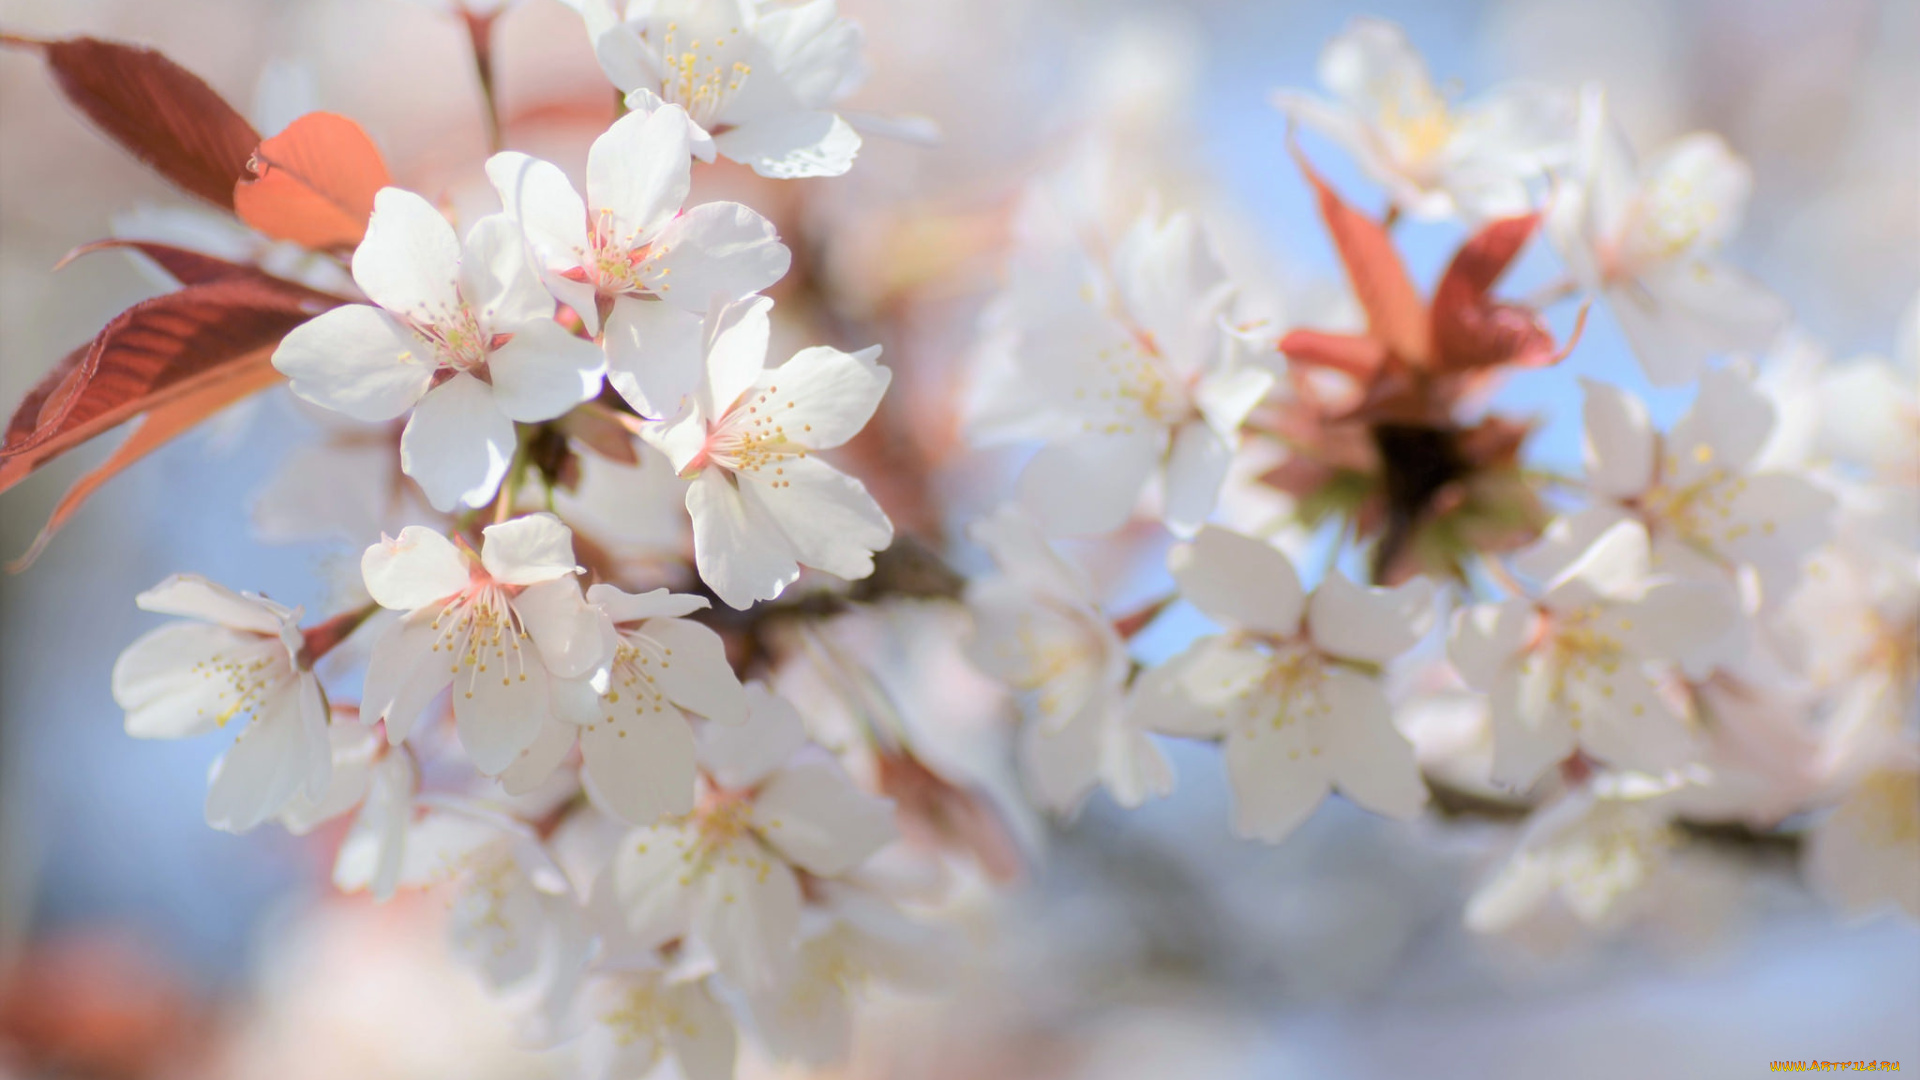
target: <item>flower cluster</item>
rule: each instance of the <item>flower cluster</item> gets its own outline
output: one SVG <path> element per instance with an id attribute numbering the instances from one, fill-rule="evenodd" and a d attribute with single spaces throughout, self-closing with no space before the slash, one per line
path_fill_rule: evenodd
<path id="1" fill-rule="evenodd" d="M 695 1080 L 732 1076 L 740 1037 L 778 1059 L 822 1066 L 846 1058 L 861 988 L 935 989 L 956 958 L 938 925 L 1035 856 L 1030 812 L 1070 820 L 1099 790 L 1125 809 L 1174 793 L 1173 741 L 1220 745 L 1236 835 L 1283 843 L 1333 795 L 1397 822 L 1478 806 L 1521 821 L 1510 852 L 1460 908 L 1468 927 L 1497 934 L 1558 914 L 1615 927 L 1655 902 L 1675 861 L 1730 834 L 1796 843 L 1813 887 L 1849 914 L 1895 906 L 1920 919 L 1920 397 L 1920 305 L 1899 330 L 1896 358 L 1826 363 L 1792 330 L 1789 310 L 1726 255 L 1753 179 L 1723 139 L 1697 133 L 1637 165 L 1599 90 L 1512 85 L 1456 105 L 1396 26 L 1361 19 L 1325 47 L 1325 97 L 1282 92 L 1276 119 L 1338 256 L 1352 302 L 1305 304 L 1247 266 L 1205 196 L 1177 208 L 1124 186 L 1158 167 L 1096 129 L 1039 172 L 992 230 L 1001 276 L 980 295 L 960 387 L 880 358 L 905 328 L 833 308 L 822 261 L 743 201 L 694 201 L 705 182 L 793 201 L 791 179 L 848 174 L 863 143 L 842 104 L 865 75 L 862 32 L 827 0 L 577 0 L 583 30 L 621 105 L 579 161 L 493 147 L 459 201 L 394 185 L 363 132 L 315 113 L 258 146 L 226 202 L 247 226 L 330 269 L 299 281 L 184 246 L 125 240 L 181 284 L 172 301 L 233 332 L 183 337 L 163 377 L 122 358 L 121 323 L 32 393 L 6 434 L 4 484 L 117 418 L 147 413 L 137 439 L 175 430 L 280 379 L 328 428 L 262 500 L 265 533 L 352 535 L 359 573 L 330 619 L 183 574 L 138 597 L 140 608 L 176 617 L 124 651 L 111 678 L 131 736 L 237 735 L 209 776 L 206 821 L 237 833 L 273 820 L 302 835 L 345 817 L 332 877 L 343 891 L 442 890 L 453 949 L 520 1012 L 528 1042 L 569 1047 L 584 1076 L 638 1078 L 670 1058 Z M 1625 385 L 1563 374 L 1591 310 L 1617 322 L 1651 385 L 1691 387 L 1691 405 L 1670 425 Z M 1584 462 L 1556 474 L 1498 388 L 1557 379 L 1582 409 Z M 1401 218 L 1459 226 L 1458 249 L 1424 292 L 1396 246 Z M 1499 294 L 1501 279 L 1538 237 L 1557 254 L 1563 280 L 1526 301 Z M 1329 147 L 1350 156 L 1388 201 L 1373 215 L 1313 168 Z M 1466 704 L 1467 728 L 1439 737 L 1419 720 L 1438 688 Z M 980 499 L 923 448 L 938 444 L 992 490 Z M 493 16 L 460 7 L 480 44 Z M 340 176 L 281 165 L 320 157 Z"/>

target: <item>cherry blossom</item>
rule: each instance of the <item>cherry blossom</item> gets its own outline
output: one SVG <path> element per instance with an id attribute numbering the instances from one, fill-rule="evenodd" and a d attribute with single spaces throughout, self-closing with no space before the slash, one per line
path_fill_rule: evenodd
<path id="1" fill-rule="evenodd" d="M 771 300 L 754 298 L 715 308 L 708 318 L 703 339 L 704 371 L 699 385 L 675 418 L 645 427 L 641 435 L 668 456 L 677 474 L 692 481 L 685 498 L 693 523 L 695 561 L 701 577 L 725 603 L 744 610 L 757 600 L 776 598 L 807 565 L 850 580 L 872 573 L 872 553 L 889 546 L 893 525 L 861 483 L 820 460 L 816 452 L 837 447 L 858 433 L 874 412 L 892 374 L 877 364 L 878 346 L 850 354 L 826 347 L 805 348 L 780 367 L 765 368 Z"/>
<path id="2" fill-rule="evenodd" d="M 1729 592 L 1712 584 L 1653 576 L 1647 534 L 1636 522 L 1622 520 L 1550 578 L 1537 602 L 1516 595 L 1498 604 L 1478 604 L 1457 612 L 1447 651 L 1467 684 L 1489 695 L 1494 746 L 1492 776 L 1496 783 L 1523 788 L 1578 749 L 1614 766 L 1659 773 L 1684 764 L 1692 750 L 1683 717 L 1662 691 L 1654 664 L 1682 662 L 1723 635 L 1739 616 Z"/>
<path id="3" fill-rule="evenodd" d="M 1595 505 L 1561 522 L 1537 552 L 1547 560 L 1562 559 L 1587 544 L 1618 520 L 1637 518 L 1652 536 L 1654 567 L 1662 572 L 1722 581 L 1741 566 L 1753 567 L 1767 603 L 1784 601 L 1798 580 L 1805 560 L 1832 532 L 1834 497 L 1804 477 L 1759 467 L 1758 457 L 1774 424 L 1774 409 L 1743 372 L 1730 368 L 1706 373 L 1692 409 L 1664 437 L 1653 429 L 1644 404 L 1626 392 L 1591 380 L 1585 382 L 1587 486 L 1599 497 Z"/>
<path id="4" fill-rule="evenodd" d="M 1164 520 L 1178 534 L 1191 535 L 1212 512 L 1227 474 L 1243 419 L 1273 385 L 1273 372 L 1243 362 L 1243 353 L 1233 348 L 1220 320 L 1234 290 L 1198 222 L 1184 214 L 1140 218 L 1104 261 L 1078 242 L 1015 264 L 1004 303 L 1011 322 L 1013 382 L 995 388 L 996 423 L 1047 441 L 1021 477 L 1021 504 L 1053 535 L 1103 533 L 1118 527 L 1130 515 L 1151 477 L 1161 478 Z"/>
<path id="5" fill-rule="evenodd" d="M 514 423 L 550 420 L 598 393 L 605 363 L 598 350 L 553 322 L 554 302 L 525 256 L 519 229 L 506 217 L 494 214 L 475 223 L 463 244 L 442 214 L 420 196 L 394 187 L 380 191 L 366 235 L 353 257 L 354 279 L 373 304 L 344 305 L 301 325 L 283 340 L 272 359 L 299 397 L 362 421 L 388 421 L 412 410 L 401 440 L 402 468 L 421 485 L 436 510 L 481 506 L 493 498 L 516 450 Z"/>
<path id="6" fill-rule="evenodd" d="M 367 589 L 379 605 L 404 614 L 379 634 L 368 671 L 362 716 L 368 722 L 383 721 L 391 744 L 403 743 L 430 702 L 448 687 L 461 744 L 482 774 L 499 774 L 537 739 L 550 713 L 550 681 L 586 675 L 606 660 L 600 615 L 587 606 L 576 581 L 570 529 L 549 514 L 534 514 L 485 528 L 479 555 L 426 528 L 412 525 L 366 549 L 361 565 Z"/>
<path id="7" fill-rule="evenodd" d="M 697 777 L 694 717 L 735 725 L 747 719 L 747 700 L 717 633 L 685 616 L 710 606 L 704 597 L 670 594 L 665 588 L 638 595 L 598 583 L 585 594 L 601 623 L 605 664 L 587 676 L 551 680 L 554 717 L 546 734 L 503 776 L 510 790 L 531 790 L 578 741 L 584 765 L 581 777 L 592 800 L 608 814 L 634 825 L 649 825 L 663 817 L 693 812 Z"/>
<path id="8" fill-rule="evenodd" d="M 1850 787 L 1842 801 L 1812 828 L 1805 856 L 1805 872 L 1816 890 L 1844 913 L 1858 918 L 1888 907 L 1903 910 L 1909 918 L 1920 919 L 1920 749 L 1906 744 Z"/>
<path id="9" fill-rule="evenodd" d="M 1392 710 L 1379 678 L 1380 667 L 1413 647 L 1432 617 L 1433 587 L 1423 578 L 1390 590 L 1356 586 L 1335 569 L 1308 596 L 1285 554 L 1255 539 L 1208 526 L 1192 542 L 1174 547 L 1168 562 L 1185 598 L 1228 632 L 1200 639 L 1179 656 L 1143 676 L 1133 700 L 1134 717 L 1146 728 L 1172 735 L 1224 739 L 1227 766 L 1235 798 L 1235 832 L 1274 843 L 1292 832 L 1334 788 L 1366 809 L 1402 819 L 1416 816 L 1427 797 L 1409 741 L 1392 726 Z"/>
<path id="10" fill-rule="evenodd" d="M 806 733 L 794 708 L 756 684 L 748 684 L 749 718 L 743 725 L 706 728 L 699 755 L 707 777 L 694 812 L 631 832 L 621 843 L 610 869 L 610 884 L 634 943 L 646 948 L 689 935 L 713 958 L 726 980 L 750 993 L 773 987 L 792 970 L 801 925 L 801 873 L 830 879 L 852 870 L 895 836 L 890 803 L 859 791 L 831 759 L 805 754 Z"/>
<path id="11" fill-rule="evenodd" d="M 114 665 L 111 683 L 115 700 L 126 712 L 126 732 L 137 738 L 188 738 L 223 729 L 238 716 L 247 719 L 233 744 L 211 770 L 205 813 L 210 826 L 233 832 L 246 832 L 301 797 L 318 800 L 326 794 L 333 770 L 326 698 L 311 668 L 312 656 L 298 624 L 302 613 L 257 595 L 235 592 L 196 575 L 176 574 L 135 599 L 141 609 L 194 620 L 167 624 L 142 636 L 125 650 Z"/>
<path id="12" fill-rule="evenodd" d="M 1098 605 L 1084 573 L 1053 549 L 1031 519 L 1011 505 L 973 526 L 972 535 L 992 553 L 1001 573 L 972 582 L 966 595 L 976 623 L 968 654 L 977 666 L 1016 690 L 1027 721 L 1021 738 L 1022 768 L 1031 790 L 1044 806 L 1063 813 L 1075 810 L 1094 786 L 1104 786 L 1117 802 L 1130 807 L 1171 791 L 1173 779 L 1166 759 L 1126 713 L 1125 698 L 1131 663 L 1126 645 Z"/>
<path id="13" fill-rule="evenodd" d="M 1482 219 L 1523 213 L 1532 206 L 1526 183 L 1570 155 L 1574 105 L 1566 95 L 1546 87 L 1517 85 L 1494 90 L 1472 102 L 1455 106 L 1434 84 L 1424 62 L 1398 26 L 1375 18 L 1354 19 L 1320 54 L 1319 80 L 1336 98 L 1330 102 L 1290 90 L 1274 94 L 1274 104 L 1292 118 L 1321 132 L 1350 152 L 1369 176 L 1386 186 L 1395 207 L 1423 220 L 1456 217 Z"/>
<path id="14" fill-rule="evenodd" d="M 1469 899 L 1465 914 L 1466 926 L 1480 933 L 1501 933 L 1557 902 L 1586 924 L 1619 919 L 1624 903 L 1662 874 L 1680 838 L 1656 799 L 1636 796 L 1628 787 L 1608 790 L 1597 785 L 1580 789 L 1533 816 L 1509 856 Z"/>
<path id="15" fill-rule="evenodd" d="M 837 15 L 835 0 L 814 0 L 792 5 L 769 5 L 747 0 L 567 0 L 582 11 L 602 69 L 635 108 L 646 110 L 654 99 L 684 108 L 702 137 L 694 151 L 707 161 L 717 154 L 746 165 L 762 176 L 779 179 L 841 175 L 848 171 L 861 145 L 860 135 L 833 107 L 863 80 L 862 33 L 856 24 Z"/>
<path id="16" fill-rule="evenodd" d="M 763 290 L 784 276 L 791 258 L 769 221 L 739 202 L 710 202 L 681 211 L 689 190 L 690 162 L 684 112 L 668 105 L 651 114 L 629 113 L 596 139 L 589 153 L 584 201 L 558 166 L 517 152 L 497 153 L 486 166 L 508 214 L 524 231 L 545 284 L 558 299 L 580 314 L 589 333 L 603 332 L 609 382 L 643 417 L 670 418 L 699 379 L 701 318 L 713 301 L 730 301 Z"/>
<path id="17" fill-rule="evenodd" d="M 1751 172 L 1717 134 L 1683 136 L 1641 167 L 1606 116 L 1603 95 L 1590 88 L 1581 101 L 1579 148 L 1571 183 L 1556 197 L 1547 230 L 1581 287 L 1604 295 L 1651 381 L 1658 385 L 1676 385 L 1700 376 L 1709 358 L 1722 352 L 1761 352 L 1785 325 L 1788 313 L 1779 298 L 1719 257 L 1719 248 L 1738 230 L 1752 184 Z"/>
<path id="18" fill-rule="evenodd" d="M 730 1080 L 733 1076 L 737 1037 L 732 1016 L 715 996 L 706 979 L 676 979 L 665 972 L 650 970 L 610 971 L 589 978 L 573 1005 L 581 1035 L 574 1043 L 584 1080 L 626 1080 L 650 1075 L 670 1057 L 686 1080 Z"/>

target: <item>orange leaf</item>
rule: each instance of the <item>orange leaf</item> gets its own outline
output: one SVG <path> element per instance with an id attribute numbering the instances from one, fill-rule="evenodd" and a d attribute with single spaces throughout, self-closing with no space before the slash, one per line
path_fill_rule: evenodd
<path id="1" fill-rule="evenodd" d="M 1398 255 L 1385 226 L 1351 207 L 1318 175 L 1297 145 L 1290 147 L 1297 164 L 1316 193 L 1320 214 L 1330 233 L 1352 289 L 1366 315 L 1370 333 L 1411 366 L 1425 366 L 1431 346 L 1427 309 Z"/>
<path id="2" fill-rule="evenodd" d="M 4 443 L 0 443 L 0 492 L 7 489 L 47 461 L 135 416 L 196 392 L 259 349 L 276 345 L 292 328 L 344 301 L 236 264 L 228 264 L 224 274 L 142 302 L 115 317 L 89 345 L 67 356 L 28 393 L 8 423 Z M 197 272 L 212 273 L 203 263 Z"/>
<path id="3" fill-rule="evenodd" d="M 240 219 L 269 237 L 316 249 L 348 248 L 357 245 L 364 235 L 377 192 L 392 180 L 376 145 L 360 126 L 344 116 L 316 111 L 299 118 L 279 134 L 262 142 L 250 163 L 256 178 L 240 180 L 232 195 Z"/>
<path id="4" fill-rule="evenodd" d="M 17 573 L 29 566 L 43 551 L 53 536 L 99 487 L 164 444 L 220 410 L 278 382 L 281 376 L 271 363 L 272 348 L 261 348 L 221 370 L 193 390 L 151 410 L 119 447 L 101 465 L 82 476 L 66 491 L 28 551 L 5 566 L 8 572 Z"/>
<path id="5" fill-rule="evenodd" d="M 49 41 L 0 34 L 0 42 L 39 50 L 65 96 L 91 119 L 100 130 L 183 190 L 228 210 L 234 207 L 234 185 L 245 177 L 248 158 L 261 139 L 253 127 L 204 81 L 155 50 L 86 37 Z"/>

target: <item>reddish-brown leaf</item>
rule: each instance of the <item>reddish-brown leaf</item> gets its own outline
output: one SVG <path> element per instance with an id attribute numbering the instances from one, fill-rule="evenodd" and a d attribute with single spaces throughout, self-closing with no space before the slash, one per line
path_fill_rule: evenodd
<path id="1" fill-rule="evenodd" d="M 1350 284 L 1367 318 L 1370 333 L 1411 366 L 1424 366 L 1431 349 L 1427 310 L 1383 225 L 1345 203 L 1319 175 L 1297 146 L 1291 148 L 1299 167 L 1316 193 L 1319 212 L 1332 238 Z"/>
<path id="2" fill-rule="evenodd" d="M 260 349 L 272 347 L 294 327 L 343 301 L 254 271 L 252 276 L 231 277 L 191 285 L 137 304 L 112 320 L 87 348 L 66 358 L 28 394 L 8 424 L 6 442 L 0 445 L 0 491 L 4 491 L 46 461 L 135 416 L 195 392 L 224 377 L 227 370 Z"/>
<path id="3" fill-rule="evenodd" d="M 1311 330 L 1292 330 L 1278 342 L 1278 350 L 1295 363 L 1339 371 L 1363 382 L 1372 378 L 1386 361 L 1388 354 L 1386 346 L 1373 336 L 1343 334 Z"/>
<path id="4" fill-rule="evenodd" d="M 242 179 L 232 194 L 240 219 L 269 237 L 316 249 L 354 247 L 363 238 L 377 192 L 392 180 L 377 147 L 363 129 L 350 118 L 319 111 L 301 117 L 277 135 L 260 144 L 252 159 L 253 179 Z"/>
<path id="5" fill-rule="evenodd" d="M 249 122 L 201 79 L 155 50 L 87 37 L 47 42 L 7 35 L 0 42 L 40 50 L 64 95 L 102 131 L 181 189 L 228 210 L 234 207 L 234 185 L 247 175 L 247 161 L 261 138 Z"/>
<path id="6" fill-rule="evenodd" d="M 272 348 L 262 348 L 222 368 L 196 384 L 196 388 L 151 410 L 104 463 L 79 478 L 65 493 L 29 549 L 6 566 L 8 572 L 19 572 L 31 564 L 43 551 L 53 536 L 100 486 L 152 452 L 220 410 L 276 383 L 281 377 L 271 363 Z"/>
<path id="7" fill-rule="evenodd" d="M 149 258 L 180 284 L 191 285 L 232 278 L 262 277 L 262 273 L 257 267 L 228 261 L 200 252 L 164 244 L 137 240 L 109 239 L 83 245 L 68 253 L 55 267 L 57 271 L 83 256 L 100 251 L 113 250 L 135 251 Z"/>
<path id="8" fill-rule="evenodd" d="M 1552 337 L 1532 309 L 1493 300 L 1489 292 L 1536 230 L 1540 219 L 1538 213 L 1493 221 L 1469 239 L 1455 255 L 1436 288 L 1432 311 L 1432 331 L 1436 369 L 1447 372 L 1463 372 L 1500 366 L 1542 366 L 1558 358 Z"/>

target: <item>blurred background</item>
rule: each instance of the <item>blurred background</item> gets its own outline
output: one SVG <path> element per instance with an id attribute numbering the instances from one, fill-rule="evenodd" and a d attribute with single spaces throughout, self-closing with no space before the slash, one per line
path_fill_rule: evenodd
<path id="1" fill-rule="evenodd" d="M 1735 258 L 1791 300 L 1809 337 L 1838 356 L 1889 350 L 1896 318 L 1920 281 L 1920 5 L 1899 0 L 1462 0 L 1360 4 L 1298 0 L 842 0 L 867 27 L 873 76 L 857 107 L 933 118 L 945 134 L 937 148 L 872 138 L 848 178 L 774 185 L 733 174 L 703 174 L 704 196 L 742 198 L 778 220 L 812 289 L 793 309 L 822 340 L 885 337 L 903 400 L 932 419 L 917 448 L 943 485 L 948 515 L 889 506 L 936 542 L 992 499 L 953 451 L 954 382 L 995 275 L 1006 210 L 1024 183 L 1092 129 L 1150 166 L 1166 205 L 1201 204 L 1232 229 L 1231 253 L 1307 323 L 1338 274 L 1266 96 L 1277 86 L 1313 88 L 1319 48 L 1357 13 L 1401 21 L 1436 73 L 1468 95 L 1513 77 L 1573 86 L 1597 78 L 1642 153 L 1687 130 L 1719 130 L 1753 165 L 1758 182 Z M 871 1013 L 852 1075 L 936 1077 L 1751 1076 L 1775 1059 L 1895 1059 L 1920 1067 L 1920 929 L 1893 920 L 1842 926 L 1805 892 L 1792 860 L 1762 851 L 1707 855 L 1689 872 L 1689 900 L 1604 940 L 1485 941 L 1459 926 L 1463 895 L 1512 839 L 1507 826 L 1463 821 L 1384 822 L 1333 802 L 1281 847 L 1233 841 L 1215 754 L 1182 752 L 1176 797 L 1126 815 L 1097 795 L 1076 822 L 1047 827 L 1048 858 L 1006 899 L 995 954 L 944 1000 L 888 1002 Z M 267 546 L 254 537 L 256 496 L 316 424 L 279 392 L 234 411 L 112 481 L 26 574 L 0 578 L 0 1077 L 542 1077 L 561 1065 L 519 1053 L 475 982 L 440 954 L 430 898 L 381 907 L 328 895 L 329 843 L 267 828 L 240 838 L 209 830 L 200 815 L 211 741 L 137 742 L 124 736 L 107 678 L 117 652 L 156 623 L 131 598 L 172 571 L 193 571 L 323 613 L 360 547 L 321 541 Z M 388 0 L 0 0 L 0 30 L 52 36 L 87 33 L 152 44 L 201 75 L 269 132 L 312 107 L 349 114 L 374 134 L 402 185 L 483 211 L 483 136 L 464 29 L 432 3 Z M 52 362 L 162 283 L 117 254 L 50 270 L 66 251 L 186 201 L 86 126 L 30 54 L 0 50 L 0 400 L 10 406 Z M 570 162 L 611 117 L 611 97 L 574 14 L 555 0 L 523 0 L 497 24 L 496 53 L 509 145 Z M 1685 391 L 1649 392 L 1609 319 L 1600 313 L 1560 377 L 1509 385 L 1502 402 L 1546 422 L 1537 452 L 1560 466 L 1578 463 L 1575 374 L 1590 373 L 1649 394 L 1661 422 L 1685 409 Z M 0 498 L 0 556 L 24 550 L 68 482 L 107 453 L 95 445 Z M 1439 226 L 1402 230 L 1416 275 L 1429 282 L 1460 236 Z M 1379 198 L 1331 147 L 1307 143 L 1334 182 L 1369 207 Z M 1517 296 L 1554 276 L 1551 255 L 1535 250 L 1506 287 Z"/>

